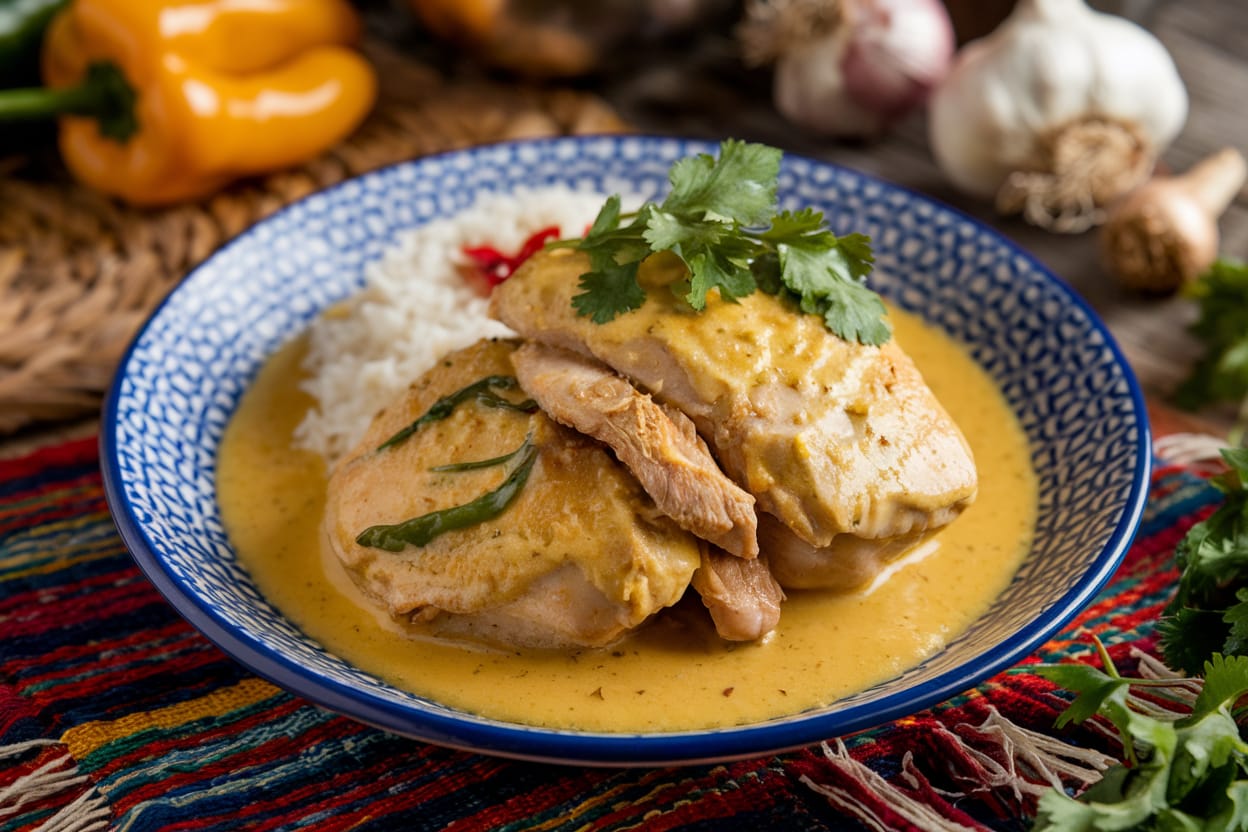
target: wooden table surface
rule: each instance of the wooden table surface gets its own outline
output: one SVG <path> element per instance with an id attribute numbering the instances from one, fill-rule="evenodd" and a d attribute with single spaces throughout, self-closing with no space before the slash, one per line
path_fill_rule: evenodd
<path id="1" fill-rule="evenodd" d="M 958 194 L 946 184 L 929 151 L 925 115 L 916 114 L 880 142 L 856 145 L 805 136 L 777 116 L 771 106 L 767 77 L 741 68 L 731 39 L 703 39 L 684 57 L 649 58 L 606 82 L 599 90 L 640 130 L 718 139 L 727 135 L 766 142 L 797 153 L 836 162 L 880 176 L 949 203 L 992 226 L 1034 254 L 1055 273 L 1070 283 L 1107 322 L 1152 401 L 1161 402 L 1200 354 L 1200 346 L 1185 330 L 1196 314 L 1193 302 L 1182 298 L 1145 298 L 1119 288 L 1101 268 L 1096 234 L 1057 235 L 994 215 L 991 207 Z M 1236 0 L 1125 0 L 1115 3 L 1093 1 L 1092 5 L 1128 15 L 1157 35 L 1172 54 L 1190 95 L 1190 111 L 1186 127 L 1161 159 L 1164 166 L 1180 172 L 1208 154 L 1228 145 L 1248 154 L 1248 2 Z M 1248 260 L 1248 194 L 1243 190 L 1221 221 L 1223 253 Z M 1228 426 L 1234 409 L 1226 406 L 1203 413 L 1217 429 Z M 983 18 L 959 18 L 959 33 L 984 28 Z M 964 3 L 982 10 L 1001 3 Z"/>
<path id="2" fill-rule="evenodd" d="M 880 141 L 867 144 L 843 143 L 803 134 L 780 118 L 771 106 L 769 76 L 742 64 L 729 24 L 701 31 L 687 41 L 612 55 L 611 71 L 576 83 L 602 96 L 640 131 L 714 139 L 730 136 L 759 141 L 868 172 L 947 202 L 992 226 L 1027 249 L 1076 289 L 1108 324 L 1141 381 L 1155 418 L 1173 419 L 1177 415 L 1163 407 L 1168 392 L 1187 372 L 1201 348 L 1186 331 L 1196 312 L 1191 300 L 1144 298 L 1121 289 L 1101 269 L 1095 233 L 1072 236 L 1055 235 L 994 214 L 989 206 L 963 197 L 947 186 L 928 149 L 925 115 L 917 113 Z M 1190 96 L 1189 122 L 1161 162 L 1172 170 L 1183 170 L 1206 155 L 1228 144 L 1248 153 L 1248 21 L 1248 3 L 1241 0 L 1092 0 L 1092 5 L 1128 15 L 1155 33 L 1172 53 Z M 370 28 L 450 74 L 470 75 L 481 70 L 455 51 L 431 42 L 396 1 L 378 0 L 369 15 Z M 16 455 L 44 443 L 96 431 L 95 419 L 75 424 L 40 428 L 0 439 L 0 458 Z M 1221 221 L 1223 253 L 1248 259 L 1248 193 L 1243 192 Z M 1009 0 L 947 0 L 953 8 L 971 10 L 957 19 L 959 36 L 982 33 L 996 21 L 987 14 L 1008 7 Z M 1195 429 L 1223 434 L 1233 421 L 1233 407 L 1207 409 L 1192 421 L 1180 416 L 1180 422 Z"/>

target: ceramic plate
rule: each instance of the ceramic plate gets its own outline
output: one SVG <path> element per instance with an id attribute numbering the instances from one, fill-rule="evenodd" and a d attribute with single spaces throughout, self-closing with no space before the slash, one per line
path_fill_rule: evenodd
<path id="1" fill-rule="evenodd" d="M 1027 656 L 1084 606 L 1108 579 L 1128 547 L 1143 508 L 1149 469 L 1149 434 L 1140 389 L 1106 328 L 1070 288 L 997 233 L 925 197 L 847 169 L 786 155 L 778 187 L 782 207 L 814 206 L 824 211 L 835 233 L 862 232 L 873 237 L 878 267 L 875 287 L 901 307 L 919 314 L 959 340 L 1000 386 L 1028 435 L 1041 493 L 1035 544 L 1012 583 L 983 616 L 937 655 L 897 677 L 817 710 L 745 726 L 675 733 L 619 734 L 550 730 L 480 718 L 397 689 L 325 651 L 264 600 L 237 559 L 221 520 L 215 492 L 215 462 L 219 441 L 231 414 L 264 361 L 322 310 L 360 288 L 366 264 L 379 259 L 404 231 L 464 209 L 484 193 L 560 184 L 591 192 L 661 194 L 673 160 L 717 147 L 701 142 L 631 136 L 558 139 L 487 146 L 389 167 L 308 197 L 252 227 L 198 267 L 151 316 L 121 364 L 105 408 L 102 451 L 108 501 L 124 540 L 142 569 L 183 616 L 219 646 L 256 673 L 324 707 L 385 729 L 439 744 L 528 759 L 595 764 L 664 764 L 746 757 L 799 746 L 885 722 L 954 696 Z"/>

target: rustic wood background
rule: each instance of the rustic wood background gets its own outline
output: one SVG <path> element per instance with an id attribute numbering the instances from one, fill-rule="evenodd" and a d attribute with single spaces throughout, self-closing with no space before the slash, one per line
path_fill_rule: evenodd
<path id="1" fill-rule="evenodd" d="M 940 199 L 988 223 L 1029 250 L 1078 291 L 1106 321 L 1126 353 L 1154 406 L 1159 406 L 1199 354 L 1199 345 L 1185 332 L 1195 313 L 1194 304 L 1182 298 L 1144 298 L 1118 288 L 1101 269 L 1095 235 L 1057 236 L 993 214 L 990 207 L 964 198 L 947 187 L 928 150 L 925 116 L 916 113 L 883 140 L 868 144 L 837 142 L 803 134 L 785 122 L 771 108 L 769 74 L 743 66 L 730 31 L 740 12 L 740 0 L 703 0 L 721 9 L 705 26 L 686 36 L 613 52 L 600 73 L 570 83 L 580 91 L 600 95 L 639 131 L 716 139 L 730 136 L 768 142 L 790 151 L 855 167 Z M 1182 171 L 1207 154 L 1230 144 L 1248 153 L 1248 4 L 1239 0 L 1091 0 L 1095 6 L 1130 17 L 1157 34 L 1173 55 L 1190 95 L 1189 121 L 1177 141 L 1163 156 L 1163 166 Z M 372 32 L 453 82 L 520 83 L 504 74 L 486 72 L 465 53 L 429 38 L 401 0 L 360 0 Z M 990 30 L 1008 10 L 1012 0 L 947 0 L 962 41 Z M 1248 194 L 1243 192 L 1222 220 L 1222 252 L 1248 260 Z M 1230 423 L 1233 407 L 1207 409 L 1196 424 L 1218 432 Z M 10 454 L 46 438 L 43 431 L 0 442 L 0 453 Z M 95 429 L 94 420 L 70 428 L 78 434 Z M 419 98 L 423 87 L 412 84 L 412 96 Z"/>

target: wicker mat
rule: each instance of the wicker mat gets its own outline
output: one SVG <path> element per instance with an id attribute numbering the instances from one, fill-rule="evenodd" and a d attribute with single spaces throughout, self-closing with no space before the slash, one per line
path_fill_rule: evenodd
<path id="1" fill-rule="evenodd" d="M 221 244 L 283 205 L 346 178 L 381 166 L 427 154 L 500 140 L 564 134 L 617 132 L 625 126 L 610 107 L 593 96 L 576 92 L 484 82 L 454 82 L 382 45 L 371 44 L 366 48 L 382 79 L 381 99 L 373 115 L 348 141 L 305 166 L 235 186 L 206 201 L 155 211 L 133 210 L 71 183 L 57 172 L 0 171 L 0 436 L 31 426 L 66 420 L 96 411 L 120 357 L 140 323 L 174 284 Z"/>

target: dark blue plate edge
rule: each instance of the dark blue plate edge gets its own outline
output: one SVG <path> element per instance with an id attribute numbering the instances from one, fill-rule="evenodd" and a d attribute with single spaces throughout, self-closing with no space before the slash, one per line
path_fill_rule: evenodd
<path id="1" fill-rule="evenodd" d="M 965 212 L 909 188 L 837 164 L 785 152 L 787 156 L 867 180 L 953 214 L 995 238 L 1043 274 L 1076 306 L 1105 341 L 1126 381 L 1137 419 L 1136 472 L 1130 495 L 1116 527 L 1083 579 L 1050 608 L 1056 610 L 1043 627 L 1008 638 L 984 662 L 962 665 L 909 690 L 836 712 L 705 732 L 636 735 L 568 732 L 487 722 L 470 714 L 458 716 L 420 711 L 419 730 L 414 732 L 409 710 L 336 681 L 317 677 L 286 657 L 268 651 L 260 641 L 242 637 L 164 570 L 125 500 L 116 460 L 117 404 L 123 380 L 120 370 L 115 376 L 105 399 L 100 440 L 101 469 L 106 501 L 123 542 L 142 571 L 172 606 L 193 626 L 226 653 L 263 678 L 315 704 L 384 730 L 448 747 L 532 761 L 562 764 L 625 766 L 685 765 L 751 758 L 807 746 L 829 737 L 851 734 L 924 709 L 945 700 L 1014 665 L 1057 632 L 1087 604 L 1108 581 L 1128 550 L 1144 510 L 1151 467 L 1151 432 L 1142 390 L 1114 337 L 1093 309 L 1065 282 L 1017 244 Z M 625 134 L 538 139 L 499 143 L 437 154 L 384 167 L 305 197 L 309 199 L 343 187 L 355 180 L 386 176 L 395 168 L 491 151 L 499 146 L 579 144 L 597 140 L 677 143 L 685 152 L 713 150 L 718 144 L 708 140 Z M 154 309 L 132 340 L 118 366 L 126 367 L 138 342 L 185 279 Z M 255 232 L 255 225 L 225 244 L 214 254 L 242 243 Z"/>

